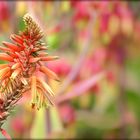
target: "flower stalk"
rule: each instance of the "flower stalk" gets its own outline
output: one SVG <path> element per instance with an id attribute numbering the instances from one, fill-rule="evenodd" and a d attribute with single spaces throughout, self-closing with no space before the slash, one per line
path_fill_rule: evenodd
<path id="1" fill-rule="evenodd" d="M 57 75 L 52 71 L 46 67 L 46 62 L 58 59 L 58 57 L 56 56 L 49 56 L 47 52 L 46 53 L 47 48 L 43 42 L 42 41 L 43 34 L 39 26 L 38 25 L 32 18 L 29 14 L 26 14 L 23 18 L 26 27 L 24 31 L 21 32 L 17 35 L 13 34 L 9 37 L 12 41 L 12 43 L 11 43 L 4 41 L 3 44 L 6 47 L 0 46 L 0 50 L 2 51 L 0 54 L 0 60 L 8 61 L 8 63 L 6 64 L 0 64 L 0 128 L 11 112 L 12 109 L 21 98 L 23 95 L 24 97 L 24 92 L 28 92 L 29 95 L 30 93 L 32 98 L 31 103 L 33 108 L 35 108 L 39 109 L 42 107 L 46 107 L 54 104 L 53 102 L 53 98 L 54 94 L 51 88 L 46 81 L 48 81 L 48 79 L 53 79 L 57 81 L 59 81 L 59 79 Z"/>

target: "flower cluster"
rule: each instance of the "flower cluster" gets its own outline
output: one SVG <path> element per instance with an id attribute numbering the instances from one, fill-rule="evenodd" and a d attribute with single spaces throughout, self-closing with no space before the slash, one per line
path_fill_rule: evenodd
<path id="1" fill-rule="evenodd" d="M 5 60 L 9 62 L 6 64 L 0 64 L 0 85 L 1 83 L 0 92 L 1 92 L 0 97 L 3 101 L 6 96 L 9 96 L 6 94 L 12 94 L 17 91 L 14 90 L 20 90 L 20 93 L 23 95 L 24 92 L 29 91 L 31 92 L 32 98 L 32 107 L 37 107 L 38 109 L 43 106 L 47 106 L 51 104 L 53 104 L 52 98 L 54 94 L 50 87 L 45 80 L 49 80 L 46 78 L 51 78 L 58 81 L 59 80 L 56 74 L 52 71 L 46 67 L 46 63 L 45 62 L 57 59 L 59 57 L 55 56 L 49 56 L 46 52 L 47 48 L 43 42 L 41 40 L 43 36 L 43 32 L 42 34 L 40 27 L 38 25 L 32 18 L 29 14 L 26 14 L 23 19 L 27 28 L 24 31 L 19 33 L 19 35 L 11 34 L 10 39 L 14 42 L 12 43 L 7 42 L 3 42 L 4 47 L 0 46 L 0 50 L 3 51 L 0 55 L 0 60 Z M 21 84 L 18 87 L 17 84 Z"/>

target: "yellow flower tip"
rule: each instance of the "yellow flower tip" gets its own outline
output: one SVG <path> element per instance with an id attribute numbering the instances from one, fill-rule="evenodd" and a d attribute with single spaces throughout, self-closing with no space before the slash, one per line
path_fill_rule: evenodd
<path id="1" fill-rule="evenodd" d="M 52 96 L 54 96 L 54 93 L 48 84 L 43 80 L 39 78 L 37 78 L 37 81 L 40 82 L 40 83 L 48 93 Z"/>
<path id="2" fill-rule="evenodd" d="M 41 59 L 39 58 L 30 58 L 29 61 L 29 63 L 35 63 L 39 61 Z"/>
<path id="3" fill-rule="evenodd" d="M 59 59 L 59 56 L 54 56 L 55 61 L 57 59 Z"/>
<path id="4" fill-rule="evenodd" d="M 10 79 L 14 79 L 20 74 L 21 70 L 20 68 L 19 68 L 15 70 L 12 74 L 10 78 Z"/>
<path id="5" fill-rule="evenodd" d="M 23 20 L 26 20 L 24 19 L 28 18 L 32 16 L 28 13 L 27 13 L 23 16 Z"/>
<path id="6" fill-rule="evenodd" d="M 41 46 L 43 47 L 38 48 L 41 50 L 48 50 L 47 47 Z"/>
<path id="7" fill-rule="evenodd" d="M 11 68 L 12 70 L 16 69 L 20 67 L 20 63 L 15 63 Z"/>
<path id="8" fill-rule="evenodd" d="M 10 67 L 6 67 L 0 70 L 0 77 L 3 75 L 7 74 L 10 70 Z"/>
<path id="9" fill-rule="evenodd" d="M 41 57 L 41 61 L 50 61 L 55 60 L 59 58 L 58 56 L 48 56 L 46 57 Z"/>
<path id="10" fill-rule="evenodd" d="M 36 88 L 36 76 L 32 76 L 31 79 L 31 88 L 34 92 Z"/>
<path id="11" fill-rule="evenodd" d="M 38 56 L 40 57 L 44 57 L 48 55 L 49 54 L 45 52 L 41 52 Z"/>
<path id="12" fill-rule="evenodd" d="M 45 66 L 41 66 L 40 69 L 40 71 L 47 75 L 48 77 L 53 79 L 57 81 L 60 81 L 57 75 L 52 71 L 46 67 Z"/>
<path id="13" fill-rule="evenodd" d="M 23 77 L 21 77 L 21 80 L 24 85 L 28 85 L 28 84 L 27 80 Z"/>
<path id="14" fill-rule="evenodd" d="M 32 76 L 31 79 L 31 92 L 32 98 L 32 102 L 35 103 L 37 99 L 36 100 L 37 95 L 36 97 L 37 93 L 37 86 L 36 88 L 37 84 L 36 76 Z"/>
<path id="15" fill-rule="evenodd" d="M 1 75 L 0 79 L 1 81 L 5 80 L 5 79 L 10 77 L 11 73 L 10 71 L 5 74 Z"/>

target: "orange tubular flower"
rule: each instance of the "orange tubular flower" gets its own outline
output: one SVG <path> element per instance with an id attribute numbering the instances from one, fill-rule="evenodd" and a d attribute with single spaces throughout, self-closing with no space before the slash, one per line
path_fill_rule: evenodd
<path id="1" fill-rule="evenodd" d="M 4 60 L 9 61 L 8 64 L 0 64 L 0 80 L 1 86 L 0 91 L 1 93 L 0 98 L 2 98 L 3 94 L 5 97 L 7 93 L 15 92 L 16 88 L 20 94 L 24 92 L 25 90 L 23 89 L 27 89 L 31 92 L 32 98 L 32 106 L 39 108 L 45 105 L 46 106 L 53 104 L 52 99 L 54 95 L 54 94 L 49 85 L 41 78 L 37 76 L 38 74 L 43 73 L 47 78 L 51 78 L 55 80 L 60 81 L 59 80 L 56 74 L 45 66 L 45 61 L 50 61 L 54 60 L 58 58 L 57 56 L 49 56 L 46 52 L 42 52 L 48 49 L 44 46 L 45 44 L 41 42 L 41 37 L 42 39 L 43 35 L 40 29 L 40 28 L 31 17 L 31 16 L 27 14 L 23 17 L 26 27 L 26 29 L 18 35 L 12 34 L 9 38 L 14 42 L 12 43 L 7 42 L 3 42 L 4 47 L 0 46 L 0 50 L 1 50 L 5 53 L 0 53 L 0 60 Z M 16 85 L 18 82 L 18 86 Z"/>

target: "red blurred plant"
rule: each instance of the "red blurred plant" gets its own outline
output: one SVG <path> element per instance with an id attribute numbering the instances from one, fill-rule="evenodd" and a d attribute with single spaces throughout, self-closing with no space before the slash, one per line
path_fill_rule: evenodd
<path id="1" fill-rule="evenodd" d="M 0 4 L 0 21 L 6 20 L 9 16 L 9 12 L 8 3 L 5 1 L 1 1 Z M 4 11 L 4 12 L 3 13 L 3 11 Z"/>
<path id="2" fill-rule="evenodd" d="M 52 65 L 52 63 L 48 63 L 47 67 L 48 65 L 48 69 L 49 68 L 53 71 L 58 75 L 60 76 L 58 77 L 63 77 L 67 75 L 70 71 L 71 69 L 71 65 L 68 63 L 69 62 L 64 59 L 59 59 L 59 61 L 55 61 Z M 60 67 L 61 66 L 63 67 Z"/>
<path id="3" fill-rule="evenodd" d="M 88 2 L 78 2 L 72 1 L 71 4 L 75 9 L 75 14 L 73 18 L 74 23 L 75 22 L 79 22 L 77 21 L 83 20 L 87 21 L 90 20 L 91 17 L 90 14 L 88 7 Z"/>
<path id="4" fill-rule="evenodd" d="M 73 123 L 75 120 L 75 112 L 74 108 L 69 104 L 71 103 L 65 102 L 60 104 L 58 109 L 59 111 L 60 117 L 62 120 L 65 126 L 66 126 Z"/>
<path id="5" fill-rule="evenodd" d="M 7 1 L 0 1 L 0 24 L 1 22 L 0 30 L 2 30 L 2 31 L 6 29 L 7 29 L 9 22 L 8 24 L 10 17 L 10 9 Z"/>

